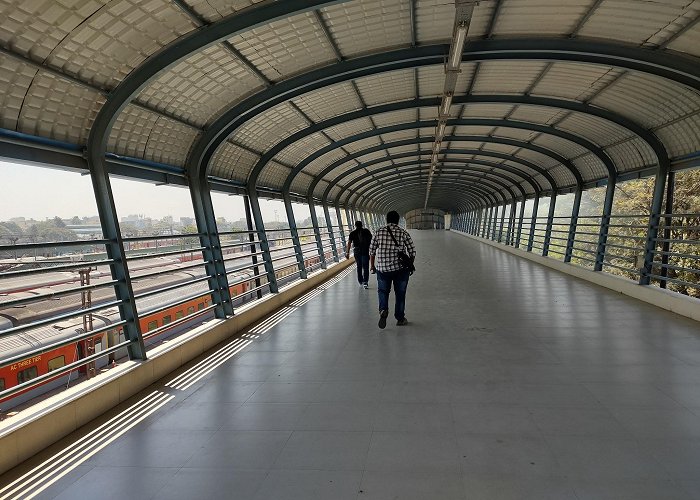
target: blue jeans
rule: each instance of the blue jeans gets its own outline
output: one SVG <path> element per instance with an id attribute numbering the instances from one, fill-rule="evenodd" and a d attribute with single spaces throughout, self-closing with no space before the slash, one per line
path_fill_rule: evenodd
<path id="1" fill-rule="evenodd" d="M 357 270 L 358 280 L 360 284 L 367 284 L 369 280 L 369 255 L 362 255 L 357 251 L 354 255 L 356 262 L 357 266 Z"/>
<path id="2" fill-rule="evenodd" d="M 405 316 L 405 300 L 407 287 L 409 279 L 409 271 L 405 270 L 398 270 L 400 271 L 384 272 L 377 271 L 379 310 L 389 310 L 388 302 L 393 282 L 395 293 L 395 311 L 394 315 L 397 320 L 402 320 Z"/>

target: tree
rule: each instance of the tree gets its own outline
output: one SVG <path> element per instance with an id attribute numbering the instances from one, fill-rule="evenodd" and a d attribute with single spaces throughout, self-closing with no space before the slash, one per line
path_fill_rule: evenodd
<path id="1" fill-rule="evenodd" d="M 55 227 L 60 228 L 64 228 L 67 226 L 66 225 L 60 217 L 56 216 L 53 219 L 53 223 Z"/>

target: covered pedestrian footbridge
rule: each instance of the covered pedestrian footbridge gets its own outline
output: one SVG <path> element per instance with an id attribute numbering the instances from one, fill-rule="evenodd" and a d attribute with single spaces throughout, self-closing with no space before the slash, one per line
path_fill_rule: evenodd
<path id="1" fill-rule="evenodd" d="M 135 497 L 227 496 L 233 489 L 245 498 L 624 498 L 700 498 L 700 484 L 693 474 L 700 462 L 700 403 L 695 386 L 700 380 L 700 205 L 700 6 L 697 1 L 573 0 L 551 3 L 528 0 L 191 0 L 27 2 L 0 1 L 0 159 L 88 174 L 102 234 L 89 241 L 44 241 L 0 227 L 0 409 L 50 383 L 70 388 L 7 418 L 0 428 L 2 480 L 0 499 L 35 494 L 74 497 L 97 485 Z M 376 290 L 359 290 L 348 276 L 352 262 L 343 259 L 347 233 L 357 219 L 376 230 L 389 210 L 397 210 L 418 244 L 418 269 L 409 286 L 407 328 L 376 331 Z M 118 177 L 187 189 L 193 230 L 179 234 L 128 234 L 116 207 L 113 185 Z M 241 201 L 241 229 L 223 229 L 217 197 Z M 284 203 L 274 222 L 264 212 L 269 199 Z M 308 226 L 299 225 L 301 209 L 309 213 Z"/>

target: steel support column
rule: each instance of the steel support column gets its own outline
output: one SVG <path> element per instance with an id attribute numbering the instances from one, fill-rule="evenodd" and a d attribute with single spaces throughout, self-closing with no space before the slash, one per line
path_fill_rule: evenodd
<path id="1" fill-rule="evenodd" d="M 565 263 L 569 263 L 572 259 L 578 220 L 582 198 L 582 190 L 578 188 L 575 192 L 568 235 L 564 261 Z"/>
<path id="2" fill-rule="evenodd" d="M 286 192 L 283 195 L 284 204 L 293 245 L 301 280 L 307 278 L 307 271 L 305 265 L 303 251 L 301 247 L 299 236 L 292 205 L 290 193 Z"/>
<path id="3" fill-rule="evenodd" d="M 533 247 L 535 232 L 537 221 L 537 216 L 539 201 L 539 197 L 535 197 L 534 199 L 531 218 L 531 224 L 528 242 L 527 249 L 528 252 L 531 252 Z"/>
<path id="4" fill-rule="evenodd" d="M 671 227 L 674 219 L 670 216 L 673 212 L 675 184 L 675 172 L 669 170 L 668 174 L 666 190 L 666 199 L 664 237 L 663 235 L 664 240 L 662 244 L 662 266 L 659 274 L 664 278 L 668 278 L 668 270 L 670 247 L 670 240 L 672 236 Z M 660 282 L 660 288 L 667 288 L 667 280 L 663 279 Z"/>
<path id="5" fill-rule="evenodd" d="M 505 222 L 505 215 L 507 203 L 504 201 L 501 213 L 500 228 L 499 226 L 498 242 L 501 243 L 503 238 L 503 233 Z"/>
<path id="6" fill-rule="evenodd" d="M 278 287 L 275 274 L 269 245 L 258 198 L 257 191 L 249 187 L 248 192 L 249 200 L 255 226 L 260 244 L 267 276 L 269 287 L 271 293 L 278 293 Z"/>
<path id="7" fill-rule="evenodd" d="M 325 257 L 325 253 L 321 236 L 319 223 L 314 204 L 312 195 L 307 198 L 307 199 L 314 232 L 318 251 L 322 269 L 326 269 L 327 265 Z"/>
<path id="8" fill-rule="evenodd" d="M 599 231 L 599 235 L 596 253 L 596 259 L 594 267 L 594 271 L 602 271 L 603 267 L 610 222 L 611 218 L 613 204 L 616 184 L 616 176 L 610 176 L 608 181 L 601 220 L 601 226 Z"/>
<path id="9" fill-rule="evenodd" d="M 334 262 L 339 262 L 339 255 L 337 247 L 336 240 L 331 219 L 329 210 L 326 203 L 322 204 L 326 220 L 326 224 L 328 229 L 328 234 L 330 239 Z"/>
<path id="10" fill-rule="evenodd" d="M 189 192 L 190 192 L 201 245 L 203 249 L 203 259 L 208 277 L 208 284 L 212 297 L 212 301 L 215 306 L 214 310 L 216 318 L 223 319 L 234 314 L 223 255 L 208 183 L 201 182 L 198 177 L 194 176 L 190 180 Z"/>
<path id="11" fill-rule="evenodd" d="M 543 246 L 542 255 L 547 256 L 549 252 L 552 231 L 553 227 L 554 217 L 556 206 L 556 200 L 557 196 L 555 192 L 553 192 L 550 199 L 550 203 L 548 212 L 548 216 L 544 239 Z"/>
<path id="12" fill-rule="evenodd" d="M 644 262 L 644 266 L 640 273 L 639 285 L 649 285 L 653 271 L 654 256 L 656 251 L 657 240 L 664 195 L 666 179 L 670 170 L 670 164 L 667 162 L 662 162 L 659 166 L 655 180 L 654 190 L 652 198 L 649 223 L 645 245 Z"/>
<path id="13" fill-rule="evenodd" d="M 259 288 L 261 285 L 261 281 L 259 277 L 258 258 L 256 254 L 257 252 L 257 246 L 255 242 L 255 238 L 253 232 L 255 229 L 253 223 L 250 206 L 250 200 L 248 195 L 244 195 L 244 205 L 246 218 L 246 222 L 249 233 L 249 240 L 251 243 L 250 250 L 252 257 L 253 269 L 253 273 L 255 277 L 255 287 L 258 288 L 256 295 L 258 299 L 262 297 L 262 292 Z"/>
<path id="14" fill-rule="evenodd" d="M 343 225 L 340 207 L 336 203 L 335 208 L 337 219 L 337 224 L 342 243 L 342 253 L 344 256 L 347 243 L 345 236 L 345 226 Z"/>

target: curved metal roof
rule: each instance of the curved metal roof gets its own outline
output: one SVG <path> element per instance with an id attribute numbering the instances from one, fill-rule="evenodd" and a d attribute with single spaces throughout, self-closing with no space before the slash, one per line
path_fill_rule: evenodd
<path id="1" fill-rule="evenodd" d="M 423 205 L 431 169 L 431 160 L 455 19 L 454 0 L 279 0 L 76 0 L 69 2 L 2 0 L 0 4 L 0 127 L 87 148 L 88 158 L 98 162 L 106 152 L 188 169 L 190 175 L 211 176 L 255 187 L 287 190 L 301 196 L 379 209 L 392 206 L 407 211 Z M 650 171 L 700 150 L 700 0 L 641 2 L 637 0 L 486 0 L 458 3 L 474 4 L 431 191 L 430 206 L 447 210 L 590 185 L 613 176 Z"/>

